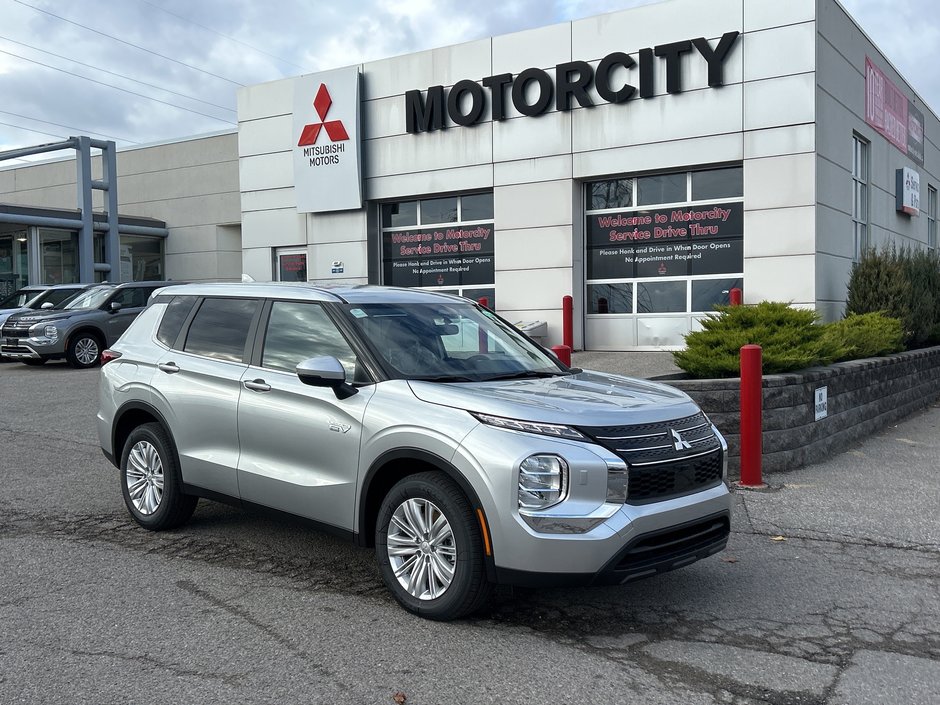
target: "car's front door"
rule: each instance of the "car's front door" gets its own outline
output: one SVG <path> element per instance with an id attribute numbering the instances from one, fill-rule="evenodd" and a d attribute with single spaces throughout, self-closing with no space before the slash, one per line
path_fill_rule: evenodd
<path id="1" fill-rule="evenodd" d="M 107 345 L 113 344 L 124 332 L 146 306 L 150 294 L 154 289 L 150 287 L 128 287 L 118 289 L 103 306 L 104 310 L 108 312 L 108 316 L 104 326 L 107 338 Z M 119 310 L 113 310 L 110 305 L 115 302 L 121 305 Z"/>
<path id="2" fill-rule="evenodd" d="M 354 379 L 359 362 L 355 353 L 318 302 L 273 301 L 261 353 L 243 375 L 238 417 L 240 455 L 238 469 L 239 490 L 243 499 L 349 530 L 353 529 L 362 420 L 375 386 L 368 384 L 358 386 L 358 392 L 341 400 L 331 388 L 309 386 L 300 381 L 295 372 L 296 365 L 306 359 L 327 355 L 337 357 L 347 370 L 347 380 Z"/>

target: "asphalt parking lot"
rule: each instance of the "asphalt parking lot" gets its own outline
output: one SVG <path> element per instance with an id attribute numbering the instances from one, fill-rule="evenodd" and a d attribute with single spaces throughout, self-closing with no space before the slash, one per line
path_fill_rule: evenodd
<path id="1" fill-rule="evenodd" d="M 791 473 L 769 476 L 771 491 L 736 493 L 731 543 L 727 552 L 669 574 L 623 587 L 505 592 L 484 615 L 451 624 L 425 622 L 402 611 L 383 588 L 370 552 L 294 523 L 202 501 L 190 525 L 157 535 L 135 526 L 123 508 L 116 472 L 100 453 L 94 429 L 98 369 L 79 371 L 55 362 L 40 368 L 0 364 L 0 703 L 394 703 L 396 694 L 408 703 L 817 703 L 940 703 L 940 406 L 934 406 L 830 461 Z"/>

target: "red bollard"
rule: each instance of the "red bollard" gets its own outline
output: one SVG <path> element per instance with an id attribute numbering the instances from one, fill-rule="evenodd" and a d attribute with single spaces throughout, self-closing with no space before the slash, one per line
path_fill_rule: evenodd
<path id="1" fill-rule="evenodd" d="M 574 349 L 573 340 L 573 298 L 569 294 L 563 297 L 562 305 L 563 323 L 563 344 L 569 348 L 569 352 Z"/>
<path id="2" fill-rule="evenodd" d="M 742 291 L 739 287 L 735 287 L 730 289 L 729 293 L 730 305 L 733 306 L 740 306 L 742 303 Z"/>
<path id="3" fill-rule="evenodd" d="M 569 367 L 571 366 L 571 348 L 567 345 L 556 345 L 551 348 L 552 351 L 563 364 Z"/>
<path id="4" fill-rule="evenodd" d="M 762 351 L 759 345 L 744 345 L 740 351 L 740 450 L 741 472 L 740 486 L 748 488 L 766 487 L 762 480 Z"/>
<path id="5" fill-rule="evenodd" d="M 478 353 L 484 354 L 488 352 L 488 335 L 481 327 L 478 332 Z M 488 297 L 480 297 L 478 300 L 478 304 L 483 307 L 489 309 L 489 301 Z"/>

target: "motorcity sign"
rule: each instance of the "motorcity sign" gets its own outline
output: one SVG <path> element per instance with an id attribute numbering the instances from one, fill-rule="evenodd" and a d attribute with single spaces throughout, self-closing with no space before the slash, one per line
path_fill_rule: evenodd
<path id="1" fill-rule="evenodd" d="M 357 66 L 343 69 L 299 77 L 294 82 L 293 142 L 294 180 L 297 209 L 300 213 L 358 209 L 362 207 L 360 136 L 359 111 L 359 71 Z"/>
<path id="2" fill-rule="evenodd" d="M 924 166 L 925 141 L 924 136 L 924 115 L 887 75 L 866 56 L 865 65 L 865 78 L 866 82 L 865 105 L 866 123 L 875 129 L 892 144 L 919 166 Z"/>
<path id="3" fill-rule="evenodd" d="M 494 280 L 494 227 L 492 223 L 462 226 L 458 225 L 404 229 L 384 232 L 382 238 L 383 252 L 384 282 L 389 285 L 407 287 L 432 286 L 453 286 L 491 284 Z"/>
<path id="4" fill-rule="evenodd" d="M 685 276 L 715 274 L 736 274 L 743 271 L 743 203 L 733 202 L 638 211 L 625 211 L 602 214 L 592 214 L 587 217 L 587 279 L 653 278 L 664 276 Z"/>
<path id="5" fill-rule="evenodd" d="M 714 87 L 724 86 L 724 65 L 737 41 L 739 31 L 726 32 L 714 47 L 706 38 L 689 39 L 639 50 L 637 60 L 625 52 L 613 52 L 602 58 L 595 68 L 586 61 L 572 61 L 556 65 L 553 78 L 548 71 L 530 67 L 514 77 L 510 72 L 483 78 L 480 83 L 466 79 L 458 81 L 447 93 L 441 85 L 428 87 L 425 98 L 419 89 L 405 92 L 406 128 L 409 133 L 438 130 L 445 128 L 445 115 L 457 126 L 469 126 L 480 122 L 484 114 L 488 96 L 493 121 L 507 119 L 507 95 L 516 111 L 525 116 L 536 116 L 546 112 L 553 103 L 557 111 L 569 111 L 575 101 L 582 107 L 591 107 L 595 104 L 588 91 L 592 85 L 601 99 L 610 103 L 623 103 L 634 97 L 649 98 L 655 96 L 655 74 L 659 66 L 665 67 L 667 93 L 682 93 L 682 56 L 696 52 L 707 64 L 708 86 Z M 616 78 L 623 73 L 617 69 L 626 69 L 628 77 L 635 69 L 637 77 L 636 85 Z"/>

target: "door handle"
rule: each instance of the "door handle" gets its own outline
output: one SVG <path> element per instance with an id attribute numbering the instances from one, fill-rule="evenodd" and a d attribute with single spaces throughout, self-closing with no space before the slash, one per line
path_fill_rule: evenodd
<path id="1" fill-rule="evenodd" d="M 256 379 L 251 381 L 246 381 L 243 383 L 245 387 L 250 390 L 261 392 L 266 392 L 271 390 L 271 385 L 267 384 L 264 380 L 260 379 Z"/>
<path id="2" fill-rule="evenodd" d="M 166 373 L 171 374 L 177 373 L 180 371 L 180 367 L 174 362 L 170 362 L 166 363 L 162 363 L 157 366 L 160 370 Z"/>

